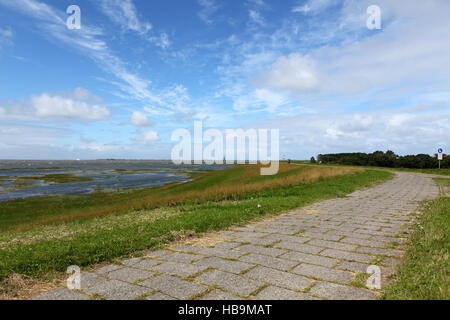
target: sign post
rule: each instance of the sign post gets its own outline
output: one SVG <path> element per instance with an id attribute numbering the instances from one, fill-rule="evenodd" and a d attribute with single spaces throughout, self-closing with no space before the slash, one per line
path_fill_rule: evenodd
<path id="1" fill-rule="evenodd" d="M 443 159 L 443 150 L 444 149 L 440 148 L 438 150 L 438 155 L 439 169 L 441 168 L 441 162 Z"/>

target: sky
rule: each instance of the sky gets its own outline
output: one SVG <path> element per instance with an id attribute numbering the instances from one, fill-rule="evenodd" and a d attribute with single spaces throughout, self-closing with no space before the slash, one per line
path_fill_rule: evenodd
<path id="1" fill-rule="evenodd" d="M 444 0 L 286 0 L 280 1 L 258 0 L 225 1 L 213 0 L 0 0 L 0 159 L 168 159 L 176 142 L 171 141 L 172 131 L 184 128 L 192 131 L 195 121 L 202 121 L 204 128 L 231 129 L 280 129 L 280 155 L 284 158 L 307 159 L 320 153 L 394 151 L 399 154 L 436 153 L 438 146 L 448 151 L 450 143 L 450 1 Z M 377 5 L 381 10 L 381 29 L 368 29 L 367 7 Z M 66 21 L 72 15 L 65 12 L 70 5 L 80 6 L 81 29 L 68 29 Z"/>

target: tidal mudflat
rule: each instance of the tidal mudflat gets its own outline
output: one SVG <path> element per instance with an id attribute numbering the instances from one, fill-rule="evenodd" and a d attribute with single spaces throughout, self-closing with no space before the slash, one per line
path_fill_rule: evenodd
<path id="1" fill-rule="evenodd" d="M 187 165 L 178 166 L 169 161 L 121 160 L 95 160 L 93 161 L 0 161 L 0 201 L 50 195 L 65 195 L 88 194 L 99 191 L 146 188 L 163 185 L 174 182 L 185 182 L 189 180 L 192 173 L 204 170 L 220 170 L 226 166 Z"/>

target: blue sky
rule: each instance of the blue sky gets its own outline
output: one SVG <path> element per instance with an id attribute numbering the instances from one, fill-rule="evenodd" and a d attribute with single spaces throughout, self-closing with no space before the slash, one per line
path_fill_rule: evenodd
<path id="1" fill-rule="evenodd" d="M 195 120 L 202 120 L 205 128 L 280 128 L 282 157 L 308 158 L 319 153 L 386 150 L 391 149 L 401 154 L 435 153 L 438 147 L 448 149 L 450 140 L 450 43 L 447 39 L 450 32 L 450 2 L 443 0 L 424 1 L 364 0 L 287 0 L 279 1 L 257 0 L 228 1 L 208 0 L 69 0 L 0 0 L 0 159 L 17 159 L 169 158 L 174 143 L 169 140 L 174 129 L 192 128 Z M 369 30 L 366 25 L 368 5 L 378 4 L 382 11 L 382 30 Z M 74 3 L 81 8 L 81 30 L 68 30 L 66 8 Z"/>

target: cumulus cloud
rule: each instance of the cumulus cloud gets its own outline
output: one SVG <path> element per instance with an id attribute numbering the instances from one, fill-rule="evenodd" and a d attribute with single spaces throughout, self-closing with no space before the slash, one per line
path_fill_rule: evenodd
<path id="1" fill-rule="evenodd" d="M 431 3 L 418 2 L 413 6 L 409 6 L 407 1 L 381 1 L 377 3 L 383 8 L 383 32 L 370 32 L 355 39 L 350 36 L 344 41 L 337 41 L 333 44 L 323 45 L 310 49 L 306 55 L 294 49 L 292 54 L 282 55 L 258 78 L 253 82 L 259 87 L 288 90 L 298 98 L 310 97 L 313 93 L 319 100 L 322 95 L 337 95 L 336 99 L 347 98 L 355 99 L 355 95 L 366 95 L 367 100 L 379 98 L 382 91 L 386 99 L 395 99 L 406 94 L 415 95 L 421 92 L 439 90 L 443 92 L 450 90 L 450 86 L 447 80 L 450 75 L 450 42 L 442 41 L 450 32 L 450 24 L 444 12 L 450 12 L 450 2 L 437 0 Z M 334 29 L 349 28 L 359 33 L 368 32 L 365 26 L 366 9 L 372 2 L 368 0 L 361 1 L 347 0 L 342 5 L 340 16 L 335 23 L 328 26 L 332 35 Z"/>
<path id="2" fill-rule="evenodd" d="M 131 116 L 130 120 L 130 124 L 134 125 L 132 126 L 143 127 L 151 127 L 155 125 L 155 123 L 149 119 L 147 115 L 145 113 L 138 111 L 134 111 Z"/>
<path id="3" fill-rule="evenodd" d="M 77 100 L 86 101 L 90 101 L 96 103 L 103 104 L 104 102 L 102 98 L 98 96 L 93 94 L 86 89 L 78 87 L 79 88 L 75 88 L 71 93 L 70 91 L 65 94 L 68 97 Z"/>
<path id="4" fill-rule="evenodd" d="M 84 120 L 103 120 L 109 118 L 110 114 L 109 110 L 105 107 L 96 105 L 90 105 L 83 101 L 79 101 L 45 93 L 31 98 L 31 103 L 32 107 L 35 111 L 37 116 L 43 118 L 64 118 Z"/>
<path id="5" fill-rule="evenodd" d="M 160 139 L 157 131 L 150 130 L 143 133 L 141 139 L 140 137 L 140 141 L 144 142 L 145 143 L 153 142 L 161 140 Z"/>
<path id="6" fill-rule="evenodd" d="M 67 119 L 88 121 L 105 120 L 110 118 L 110 112 L 105 105 L 101 105 L 103 102 L 101 98 L 91 93 L 87 90 L 82 88 L 78 88 L 70 92 L 65 92 L 56 94 L 50 93 L 44 93 L 31 97 L 30 101 L 6 101 L 4 105 L 0 107 L 0 120 L 9 120 L 13 119 L 20 120 L 32 120 L 51 121 L 57 119 Z"/>
<path id="7" fill-rule="evenodd" d="M 319 86 L 319 81 L 314 60 L 307 56 L 303 56 L 297 52 L 286 57 L 283 56 L 277 59 L 268 72 L 264 73 L 260 76 L 260 82 L 262 85 L 278 89 L 285 89 L 291 91 L 306 91 L 315 89 Z"/>
<path id="8" fill-rule="evenodd" d="M 285 152 L 290 152 L 292 157 L 300 157 L 307 159 L 313 155 L 320 153 L 349 152 L 372 152 L 378 150 L 393 150 L 400 154 L 406 154 L 421 153 L 432 154 L 438 146 L 450 147 L 447 137 L 450 130 L 450 111 L 431 108 L 419 113 L 416 108 L 399 108 L 390 110 L 378 111 L 335 113 L 321 113 L 271 120 L 253 125 L 269 128 L 280 128 L 280 136 L 284 142 L 281 148 Z"/>

